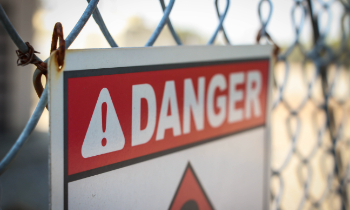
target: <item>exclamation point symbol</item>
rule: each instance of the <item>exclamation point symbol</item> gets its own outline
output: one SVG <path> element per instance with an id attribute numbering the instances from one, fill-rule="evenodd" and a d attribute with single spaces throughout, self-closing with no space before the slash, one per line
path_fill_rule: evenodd
<path id="1" fill-rule="evenodd" d="M 106 126 L 107 110 L 107 103 L 105 102 L 103 102 L 101 106 L 102 116 L 102 130 L 104 134 L 106 130 Z M 107 139 L 105 138 L 103 138 L 101 142 L 101 143 L 103 147 L 106 146 L 107 142 Z"/>
<path id="2" fill-rule="evenodd" d="M 82 157 L 87 158 L 103 154 L 114 152 L 123 149 L 125 144 L 125 138 L 113 103 L 111 97 L 107 88 L 103 88 L 100 92 L 87 130 L 85 136 L 84 141 L 81 148 L 81 153 Z"/>

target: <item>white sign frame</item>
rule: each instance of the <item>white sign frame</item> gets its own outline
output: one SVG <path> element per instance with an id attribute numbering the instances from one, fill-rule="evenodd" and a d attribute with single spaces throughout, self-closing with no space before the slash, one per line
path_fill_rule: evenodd
<path id="1" fill-rule="evenodd" d="M 265 176 L 264 189 L 265 191 L 263 209 L 269 209 L 270 173 L 270 103 L 272 78 L 271 67 L 271 46 L 267 45 L 262 45 L 256 46 L 250 45 L 248 46 L 187 46 L 165 47 L 137 48 L 86 49 L 87 50 L 66 50 L 64 65 L 62 70 L 58 69 L 54 53 L 51 56 L 49 60 L 49 74 L 48 79 L 49 87 L 50 135 L 49 162 L 50 173 L 50 209 L 68 209 L 64 196 L 65 175 L 64 174 L 64 137 L 65 133 L 64 120 L 64 72 L 92 69 L 111 68 L 133 66 L 158 65 L 173 63 L 182 63 L 225 60 L 242 60 L 270 58 L 268 94 L 266 116 L 265 155 Z"/>

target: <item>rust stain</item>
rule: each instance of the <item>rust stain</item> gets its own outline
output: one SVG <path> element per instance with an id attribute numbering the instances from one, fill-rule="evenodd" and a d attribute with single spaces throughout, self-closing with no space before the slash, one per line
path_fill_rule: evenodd
<path id="1" fill-rule="evenodd" d="M 50 66 L 55 68 L 54 69 L 50 71 L 54 77 L 55 74 L 55 78 L 57 81 L 63 72 L 63 70 L 65 66 L 64 59 L 62 63 L 59 63 L 59 59 L 56 59 L 59 57 L 58 53 L 59 53 L 57 50 L 55 53 L 54 51 L 53 59 L 50 61 L 54 64 Z"/>

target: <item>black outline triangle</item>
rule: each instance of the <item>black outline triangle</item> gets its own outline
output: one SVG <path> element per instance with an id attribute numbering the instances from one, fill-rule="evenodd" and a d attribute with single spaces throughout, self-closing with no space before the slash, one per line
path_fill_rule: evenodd
<path id="1" fill-rule="evenodd" d="M 209 204 L 211 208 L 212 209 L 214 210 L 215 209 L 212 204 L 204 189 L 195 172 L 190 162 L 189 161 L 185 169 L 181 179 L 175 192 L 174 196 L 168 209 L 170 210 L 174 203 L 176 197 L 180 188 L 184 178 L 186 174 L 187 169 L 190 169 L 201 190 Z"/>

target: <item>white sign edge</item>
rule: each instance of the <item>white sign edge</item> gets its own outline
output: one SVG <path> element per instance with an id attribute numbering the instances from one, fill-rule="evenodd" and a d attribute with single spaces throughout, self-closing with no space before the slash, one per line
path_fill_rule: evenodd
<path id="1" fill-rule="evenodd" d="M 230 60 L 243 60 L 265 58 L 270 58 L 266 118 L 266 126 L 265 147 L 268 169 L 266 172 L 266 192 L 263 203 L 265 207 L 264 209 L 269 209 L 268 197 L 270 190 L 270 166 L 271 146 L 270 123 L 272 79 L 272 72 L 271 45 L 240 45 L 238 46 L 181 46 L 159 47 L 121 48 L 94 49 L 72 50 L 66 50 L 65 63 L 62 69 L 58 72 L 57 63 L 55 60 L 55 51 L 51 54 L 48 64 L 49 69 L 48 78 L 49 95 L 48 96 L 49 111 L 49 134 L 50 138 L 49 147 L 49 209 L 64 209 L 64 112 L 64 101 L 62 100 L 64 95 L 64 84 L 63 71 L 69 71 L 132 66 L 155 65 L 177 63 L 203 62 L 207 61 Z M 51 120 L 54 115 L 56 120 Z M 108 52 L 107 56 L 103 55 Z M 141 58 L 136 60 L 135 57 Z M 62 148 L 59 150 L 54 148 Z M 53 127 L 58 129 L 53 130 Z M 56 165 L 56 167 L 51 166 Z"/>

